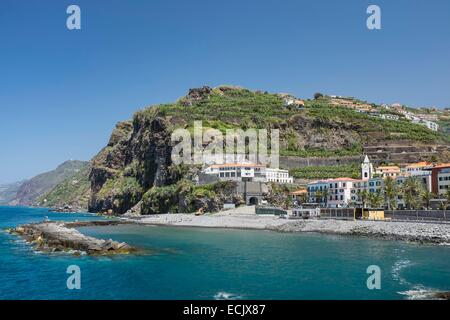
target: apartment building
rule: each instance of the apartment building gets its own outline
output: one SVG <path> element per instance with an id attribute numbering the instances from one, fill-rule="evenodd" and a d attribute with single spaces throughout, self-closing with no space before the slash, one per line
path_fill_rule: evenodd
<path id="1" fill-rule="evenodd" d="M 375 169 L 375 174 L 385 178 L 389 177 L 394 178 L 400 175 L 401 171 L 400 167 L 396 166 L 380 166 Z"/>
<path id="2" fill-rule="evenodd" d="M 431 188 L 432 192 L 436 194 L 444 197 L 450 188 L 450 163 L 446 163 L 444 164 L 438 165 L 428 169 L 431 173 Z"/>
<path id="3" fill-rule="evenodd" d="M 218 164 L 212 165 L 203 170 L 204 174 L 215 176 L 224 181 L 232 180 L 232 181 L 255 182 L 274 182 L 284 184 L 293 184 L 293 178 L 289 174 L 290 171 L 276 168 L 268 168 L 264 165 L 249 163 L 231 163 L 229 164 Z"/>

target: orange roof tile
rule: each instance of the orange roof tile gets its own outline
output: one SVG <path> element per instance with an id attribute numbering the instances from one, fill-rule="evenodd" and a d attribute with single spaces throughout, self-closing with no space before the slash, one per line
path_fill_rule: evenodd
<path id="1" fill-rule="evenodd" d="M 432 163 L 426 162 L 419 162 L 417 163 L 409 164 L 409 165 L 405 167 L 408 168 L 418 168 L 432 165 Z"/>
<path id="2" fill-rule="evenodd" d="M 301 189 L 299 190 L 298 190 L 291 192 L 291 195 L 299 195 L 306 194 L 307 192 L 307 190 L 305 189 Z"/>

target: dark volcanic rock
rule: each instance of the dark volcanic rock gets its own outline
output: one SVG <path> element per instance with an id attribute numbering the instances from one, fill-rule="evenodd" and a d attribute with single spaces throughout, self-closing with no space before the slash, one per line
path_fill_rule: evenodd
<path id="1" fill-rule="evenodd" d="M 142 199 L 143 191 L 155 186 L 163 186 L 171 183 L 172 179 L 169 169 L 171 162 L 171 136 L 168 127 L 169 123 L 166 119 L 158 117 L 135 116 L 133 125 L 125 124 L 119 124 L 112 136 L 108 145 L 93 161 L 93 166 L 90 177 L 91 183 L 91 196 L 89 206 L 89 212 L 107 212 L 111 210 L 113 214 L 123 214 L 135 206 Z"/>
<path id="2" fill-rule="evenodd" d="M 209 97 L 209 96 L 212 92 L 211 88 L 207 86 L 204 86 L 200 88 L 194 88 L 190 89 L 188 94 L 182 102 L 184 106 L 190 106 L 194 103 L 205 99 Z"/>
<path id="3" fill-rule="evenodd" d="M 112 223 L 107 221 L 105 222 L 90 222 L 76 223 L 46 222 L 34 224 L 23 225 L 9 231 L 12 233 L 19 235 L 28 242 L 34 245 L 35 249 L 46 252 L 69 251 L 80 251 L 85 252 L 90 255 L 103 255 L 128 254 L 137 251 L 126 243 L 121 243 L 111 240 L 104 240 L 91 237 L 85 235 L 72 228 L 93 225 L 106 225 Z"/>

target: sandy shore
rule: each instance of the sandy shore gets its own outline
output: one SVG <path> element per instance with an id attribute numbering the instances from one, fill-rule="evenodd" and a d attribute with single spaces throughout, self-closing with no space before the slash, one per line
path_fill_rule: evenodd
<path id="1" fill-rule="evenodd" d="M 261 230 L 269 230 L 281 232 L 311 232 L 331 234 L 368 236 L 387 239 L 408 241 L 424 243 L 450 244 L 450 224 L 402 222 L 365 221 L 319 220 L 291 220 L 270 216 L 257 216 L 254 212 L 254 207 L 242 207 L 233 210 L 202 216 L 196 216 L 192 214 L 169 214 L 131 218 L 125 218 L 132 222 L 153 225 L 195 227 L 224 228 L 254 229 Z"/>

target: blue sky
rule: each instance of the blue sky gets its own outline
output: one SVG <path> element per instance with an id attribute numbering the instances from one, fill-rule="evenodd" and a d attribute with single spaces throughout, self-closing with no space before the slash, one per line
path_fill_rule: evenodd
<path id="1" fill-rule="evenodd" d="M 450 106 L 450 0 L 421 1 L 309 0 L 232 0 L 226 1 L 194 0 L 190 1 L 158 0 L 149 1 L 63 0 L 1 0 L 0 5 L 0 182 L 16 181 L 53 168 L 67 159 L 89 160 L 105 145 L 116 122 L 130 118 L 135 111 L 147 105 L 173 101 L 187 92 L 188 88 L 206 85 L 234 84 L 274 92 L 289 92 L 301 97 L 310 97 L 318 91 L 330 94 L 350 95 L 376 102 L 400 102 L 416 106 Z M 71 4 L 80 5 L 82 12 L 82 31 L 69 31 L 66 27 L 66 7 Z M 382 12 L 382 30 L 370 31 L 366 28 L 366 8 L 371 4 L 380 5 Z"/>

